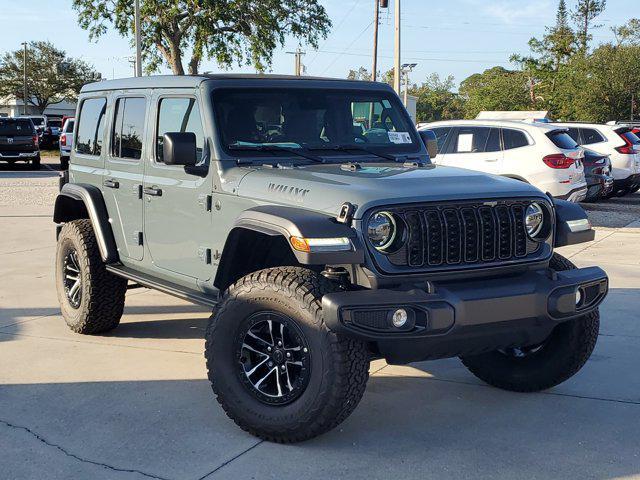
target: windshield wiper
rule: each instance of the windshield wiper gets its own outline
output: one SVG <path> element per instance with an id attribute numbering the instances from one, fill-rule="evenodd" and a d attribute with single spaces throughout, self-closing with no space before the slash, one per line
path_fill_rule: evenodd
<path id="1" fill-rule="evenodd" d="M 372 155 L 392 161 L 397 162 L 399 158 L 372 150 L 361 146 L 351 145 L 333 145 L 329 146 L 308 147 L 307 149 L 310 151 L 336 151 L 349 153 L 353 151 L 360 151 L 368 153 Z"/>
<path id="2" fill-rule="evenodd" d="M 255 151 L 275 153 L 276 152 L 282 152 L 291 153 L 296 155 L 313 161 L 319 163 L 324 163 L 324 160 L 318 157 L 308 154 L 302 152 L 295 148 L 290 148 L 277 145 L 228 145 L 229 150 L 234 150 Z"/>

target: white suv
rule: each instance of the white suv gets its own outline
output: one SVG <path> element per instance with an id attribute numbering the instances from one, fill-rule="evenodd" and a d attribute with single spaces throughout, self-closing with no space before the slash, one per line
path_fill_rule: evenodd
<path id="1" fill-rule="evenodd" d="M 568 133 L 577 143 L 597 152 L 610 157 L 614 182 L 613 194 L 621 196 L 631 192 L 637 191 L 640 186 L 640 139 L 632 132 L 629 126 L 615 124 L 609 125 L 582 123 L 554 123 L 553 125 L 568 128 Z"/>
<path id="2" fill-rule="evenodd" d="M 60 165 L 63 170 L 68 168 L 71 151 L 73 145 L 74 135 L 73 133 L 75 120 L 72 116 L 66 119 L 61 132 L 59 141 L 60 157 Z"/>
<path id="3" fill-rule="evenodd" d="M 527 182 L 555 197 L 576 202 L 582 201 L 586 197 L 587 189 L 582 162 L 584 152 L 579 146 L 567 133 L 567 129 L 553 125 L 512 121 L 482 120 L 455 120 L 417 125 L 419 130 L 433 130 L 438 140 L 438 155 L 434 158 L 435 163 L 491 173 L 508 177 Z"/>

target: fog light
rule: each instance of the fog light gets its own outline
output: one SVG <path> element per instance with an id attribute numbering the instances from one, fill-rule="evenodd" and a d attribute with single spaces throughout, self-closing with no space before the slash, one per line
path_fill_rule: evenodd
<path id="1" fill-rule="evenodd" d="M 408 319 L 408 315 L 405 309 L 397 309 L 393 314 L 392 318 L 392 322 L 395 327 L 399 328 L 403 327 L 406 323 Z"/>
<path id="2" fill-rule="evenodd" d="M 580 289 L 578 289 L 577 288 L 575 297 L 576 303 L 576 305 L 579 305 L 582 299 L 582 293 Z"/>

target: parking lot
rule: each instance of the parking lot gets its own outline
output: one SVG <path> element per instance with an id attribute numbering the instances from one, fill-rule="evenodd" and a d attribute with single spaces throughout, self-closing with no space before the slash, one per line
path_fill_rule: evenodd
<path id="1" fill-rule="evenodd" d="M 371 377 L 360 408 L 337 429 L 307 443 L 285 446 L 260 441 L 236 428 L 216 403 L 207 380 L 203 355 L 203 333 L 210 311 L 144 288 L 129 290 L 122 325 L 110 334 L 90 337 L 71 333 L 60 316 L 53 278 L 55 238 L 51 215 L 57 188 L 57 158 L 43 159 L 44 169 L 38 172 L 0 167 L 0 271 L 3 279 L 0 295 L 0 478 L 223 479 L 382 478 L 599 478 L 640 478 L 640 328 L 637 323 L 640 306 L 640 194 L 585 206 L 597 230 L 596 242 L 564 248 L 562 253 L 579 266 L 599 265 L 609 273 L 611 292 L 601 308 L 601 330 L 597 348 L 582 372 L 560 386 L 540 394 L 515 394 L 488 387 L 474 377 L 455 359 L 398 367 L 378 361 L 371 364 Z"/>

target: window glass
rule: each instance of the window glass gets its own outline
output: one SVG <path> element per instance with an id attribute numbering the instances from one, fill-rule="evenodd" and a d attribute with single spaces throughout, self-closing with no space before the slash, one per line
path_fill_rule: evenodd
<path id="1" fill-rule="evenodd" d="M 500 139 L 500 128 L 491 128 L 489 136 L 486 145 L 484 152 L 496 152 L 501 150 Z"/>
<path id="2" fill-rule="evenodd" d="M 522 131 L 509 129 L 503 129 L 503 135 L 504 149 L 507 150 L 527 146 L 529 143 L 526 136 Z"/>
<path id="3" fill-rule="evenodd" d="M 580 144 L 581 141 L 580 136 L 580 132 L 578 128 L 569 128 L 567 133 L 576 143 Z"/>
<path id="4" fill-rule="evenodd" d="M 577 143 L 566 131 L 562 131 L 558 130 L 546 134 L 551 140 L 557 148 L 566 149 L 574 149 L 578 147 Z"/>
<path id="5" fill-rule="evenodd" d="M 640 138 L 630 131 L 629 131 L 619 134 L 626 139 L 632 145 L 640 145 Z"/>
<path id="6" fill-rule="evenodd" d="M 64 131 L 66 133 L 72 132 L 74 128 L 74 120 L 69 120 L 65 122 Z"/>
<path id="7" fill-rule="evenodd" d="M 459 127 L 458 136 L 454 144 L 452 153 L 480 153 L 484 152 L 491 129 L 486 127 Z"/>
<path id="8" fill-rule="evenodd" d="M 60 128 L 62 125 L 62 123 L 60 119 L 52 119 L 47 121 L 47 126 L 49 127 Z"/>
<path id="9" fill-rule="evenodd" d="M 42 126 L 44 123 L 44 119 L 41 117 L 32 117 L 31 119 L 34 125 L 37 126 Z"/>
<path id="10" fill-rule="evenodd" d="M 34 134 L 34 128 L 32 122 L 28 119 L 20 119 L 4 118 L 0 118 L 0 136 L 30 136 Z"/>
<path id="11" fill-rule="evenodd" d="M 343 155 L 341 149 L 350 146 L 375 150 L 385 148 L 403 152 L 416 151 L 421 144 L 396 95 L 383 91 L 373 91 L 369 92 L 325 89 L 268 89 L 222 89 L 214 91 L 213 99 L 223 147 L 237 155 L 267 155 L 273 157 L 273 151 L 286 149 L 307 149 L 319 152 L 321 156 Z"/>
<path id="12" fill-rule="evenodd" d="M 112 153 L 114 157 L 137 159 L 141 159 L 142 148 L 142 144 L 144 136 L 144 127 L 146 104 L 146 99 L 139 97 L 118 98 L 116 105 L 115 119 L 112 137 Z"/>
<path id="13" fill-rule="evenodd" d="M 438 148 L 438 152 L 443 152 L 444 146 L 449 135 L 453 127 L 437 127 L 429 129 L 434 132 L 436 136 Z"/>
<path id="14" fill-rule="evenodd" d="M 106 98 L 94 98 L 87 99 L 82 102 L 79 119 L 79 125 L 77 131 L 77 138 L 75 142 L 75 148 L 77 153 L 92 155 L 100 155 L 102 144 L 106 103 Z"/>
<path id="15" fill-rule="evenodd" d="M 196 137 L 196 154 L 197 162 L 201 163 L 204 146 L 204 136 L 198 104 L 194 98 L 161 98 L 159 106 L 156 145 L 156 160 L 163 163 L 163 137 L 166 132 L 193 132 Z"/>
<path id="16" fill-rule="evenodd" d="M 587 145 L 601 142 L 605 140 L 601 134 L 597 130 L 593 129 L 588 129 L 584 128 L 586 129 L 582 129 L 583 139 L 584 139 L 583 144 Z M 575 140 L 573 136 L 571 137 Z"/>

